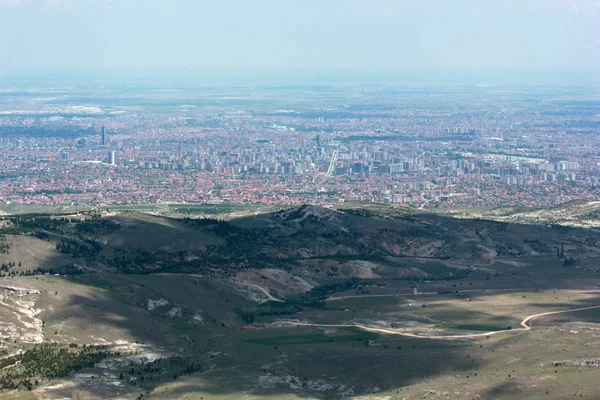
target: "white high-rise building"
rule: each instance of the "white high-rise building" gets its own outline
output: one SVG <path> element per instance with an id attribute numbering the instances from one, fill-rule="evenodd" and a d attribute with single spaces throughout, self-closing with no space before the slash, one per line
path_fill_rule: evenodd
<path id="1" fill-rule="evenodd" d="M 117 163 L 117 153 L 115 150 L 111 150 L 110 152 L 109 150 L 109 163 L 111 166 L 115 166 Z"/>

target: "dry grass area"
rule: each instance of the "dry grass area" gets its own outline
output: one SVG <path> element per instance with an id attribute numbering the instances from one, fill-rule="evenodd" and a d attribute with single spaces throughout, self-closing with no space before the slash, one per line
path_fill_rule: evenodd
<path id="1" fill-rule="evenodd" d="M 77 262 L 71 257 L 58 251 L 54 242 L 43 240 L 33 236 L 15 235 L 5 235 L 6 243 L 10 245 L 8 253 L 0 253 L 0 264 L 15 263 L 15 267 L 10 270 L 18 273 L 22 271 L 33 270 L 40 268 L 46 269 L 63 267 L 66 264 L 71 264 Z"/>
<path id="2" fill-rule="evenodd" d="M 214 235 L 203 233 L 188 226 L 183 222 L 176 219 L 141 213 L 131 213 L 114 216 L 110 219 L 118 222 L 121 226 L 120 230 L 100 238 L 112 246 L 129 250 L 153 252 L 158 251 L 166 251 L 170 252 L 203 250 L 206 246 L 223 244 L 223 240 Z"/>
<path id="3" fill-rule="evenodd" d="M 600 391 L 595 384 L 598 367 L 553 366 L 556 361 L 600 358 L 597 350 L 600 340 L 600 310 L 553 315 L 534 320 L 532 331 L 508 332 L 488 337 L 454 340 L 412 338 L 389 334 L 366 332 L 357 329 L 274 325 L 245 331 L 233 310 L 250 305 L 235 289 L 209 278 L 180 275 L 125 276 L 98 275 L 72 278 L 49 276 L 2 279 L 3 300 L 0 306 L 0 320 L 30 334 L 41 326 L 42 339 L 47 342 L 109 345 L 123 353 L 63 379 L 42 382 L 32 393 L 2 393 L 0 398 L 15 399 L 113 398 L 134 399 L 142 392 L 155 399 L 292 399 L 296 398 L 417 399 L 527 399 L 599 398 Z M 527 315 L 600 304 L 600 293 L 596 290 L 497 290 L 487 289 L 462 294 L 429 294 L 355 295 L 326 303 L 325 308 L 306 308 L 292 317 L 320 323 L 335 321 L 341 324 L 360 323 L 394 330 L 432 335 L 480 332 L 481 327 L 517 325 Z M 195 356 L 205 367 L 204 371 L 139 387 L 119 379 L 118 375 L 134 366 L 175 355 Z M 4 343 L 9 352 L 17 351 L 24 343 Z M 266 319 L 272 321 L 288 318 L 275 315 Z"/>

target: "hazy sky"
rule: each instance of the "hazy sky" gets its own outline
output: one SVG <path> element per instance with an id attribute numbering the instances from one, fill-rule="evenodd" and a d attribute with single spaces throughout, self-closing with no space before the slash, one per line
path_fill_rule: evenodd
<path id="1" fill-rule="evenodd" d="M 318 68 L 322 67 L 428 69 L 600 69 L 600 0 L 0 0 L 0 71 L 92 67 L 129 67 L 256 68 L 271 67 Z"/>

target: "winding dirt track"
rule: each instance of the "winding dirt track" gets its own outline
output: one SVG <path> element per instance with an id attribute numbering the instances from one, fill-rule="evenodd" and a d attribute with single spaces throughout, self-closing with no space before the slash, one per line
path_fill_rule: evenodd
<path id="1" fill-rule="evenodd" d="M 238 282 L 240 283 L 247 286 L 252 287 L 260 291 L 266 296 L 269 301 L 279 302 L 283 303 L 284 301 L 275 297 L 271 295 L 269 291 L 263 287 L 259 285 L 247 282 Z"/>
<path id="2" fill-rule="evenodd" d="M 324 300 L 327 302 L 332 301 L 357 298 L 386 297 L 393 297 L 414 296 L 415 294 L 411 292 L 404 293 L 400 293 L 365 295 L 354 295 L 335 297 L 330 297 Z M 483 293 L 493 293 L 498 292 L 517 291 L 521 289 L 487 289 L 485 292 L 480 289 L 468 289 L 466 290 L 460 290 L 459 293 L 468 293 L 472 292 Z M 420 292 L 416 295 L 435 295 L 440 294 L 437 292 Z"/>
<path id="3" fill-rule="evenodd" d="M 382 328 L 374 328 L 359 324 L 318 324 L 298 322 L 287 321 L 283 323 L 290 325 L 303 326 L 323 327 L 340 328 L 355 327 L 366 331 L 397 335 L 408 337 L 424 339 L 465 339 L 483 337 L 503 333 L 510 333 L 514 332 L 527 331 L 531 330 L 530 322 L 537 318 L 545 316 L 595 309 L 600 308 L 600 305 L 596 306 L 586 307 L 558 311 L 554 311 L 536 314 L 527 317 L 520 322 L 521 328 L 506 330 L 494 331 L 483 333 L 459 335 L 452 335 L 430 336 L 422 335 L 400 332 Z"/>

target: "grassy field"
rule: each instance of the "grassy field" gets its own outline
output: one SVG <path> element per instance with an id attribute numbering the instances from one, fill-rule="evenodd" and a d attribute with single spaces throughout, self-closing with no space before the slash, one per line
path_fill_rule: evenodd
<path id="1" fill-rule="evenodd" d="M 343 328 L 340 332 L 337 331 L 333 334 L 328 335 L 324 332 L 320 334 L 292 334 L 277 336 L 258 338 L 260 339 L 249 339 L 248 343 L 254 343 L 273 346 L 288 345 L 307 345 L 327 343 L 360 342 L 379 339 L 379 335 L 371 332 L 367 332 L 354 328 Z"/>
<path id="2" fill-rule="evenodd" d="M 235 309 L 251 307 L 251 303 L 230 287 L 211 278 L 185 275 L 126 276 L 113 274 L 94 274 L 69 279 L 51 276 L 3 279 L 1 284 L 39 290 L 34 308 L 38 309 L 45 339 L 63 343 L 116 343 L 132 352 L 123 362 L 108 360 L 105 367 L 84 371 L 63 380 L 74 385 L 55 388 L 57 382 L 44 382 L 32 393 L 2 393 L 0 399 L 60 398 L 136 398 L 142 390 L 155 399 L 198 398 L 232 399 L 247 395 L 251 399 L 294 399 L 309 395 L 318 398 L 362 398 L 419 399 L 433 393 L 452 398 L 498 398 L 502 399 L 583 397 L 594 399 L 600 392 L 593 383 L 596 370 L 591 367 L 553 367 L 555 361 L 597 358 L 596 346 L 600 309 L 544 317 L 534 321 L 531 332 L 506 332 L 500 335 L 469 340 L 431 340 L 368 332 L 353 328 L 286 326 L 260 327 L 245 331 Z M 571 290 L 540 290 L 494 291 L 490 290 L 471 293 L 470 298 L 435 293 L 397 296 L 353 298 L 327 302 L 324 308 L 306 308 L 292 317 L 319 323 L 359 323 L 377 326 L 386 321 L 400 332 L 447 334 L 505 329 L 509 325 L 518 328 L 520 319 L 532 314 L 600 303 L 599 292 Z M 191 357 L 206 367 L 204 371 L 144 384 L 144 388 L 126 382 L 114 387 L 104 373 L 127 375 L 133 361 L 144 355 L 159 354 L 163 357 Z M 4 321 L 13 310 L 0 305 L 0 316 Z M 177 370 L 167 365 L 164 374 L 171 376 Z M 87 375 L 106 376 L 92 379 Z M 283 317 L 270 316 L 271 321 Z"/>
<path id="3" fill-rule="evenodd" d="M 0 264 L 16 263 L 12 270 L 17 273 L 39 269 L 61 268 L 66 264 L 74 263 L 73 257 L 59 252 L 56 248 L 55 243 L 32 236 L 14 235 L 6 235 L 5 240 L 10 246 L 8 253 L 0 254 Z"/>

